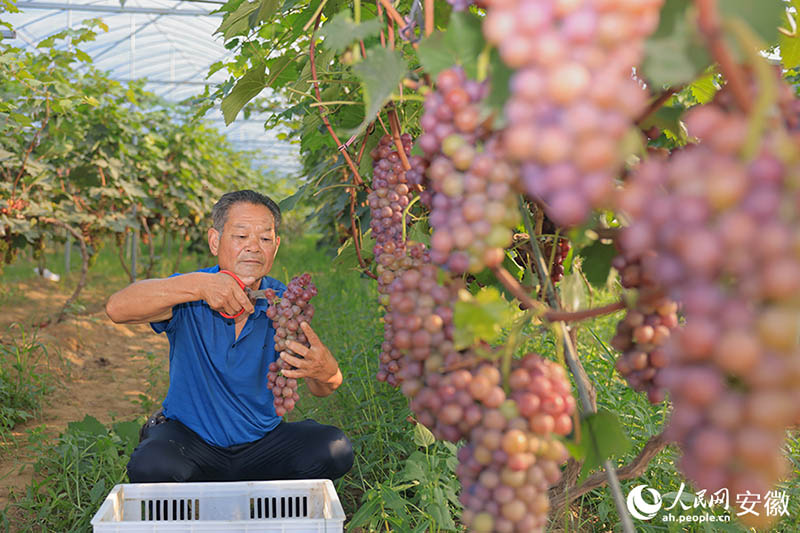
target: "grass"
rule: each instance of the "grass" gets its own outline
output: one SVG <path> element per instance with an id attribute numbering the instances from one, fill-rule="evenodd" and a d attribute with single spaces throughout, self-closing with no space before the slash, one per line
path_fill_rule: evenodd
<path id="1" fill-rule="evenodd" d="M 301 398 L 290 419 L 311 418 L 341 427 L 354 443 L 356 458 L 352 471 L 337 482 L 337 489 L 349 520 L 348 532 L 392 531 L 458 531 L 455 474 L 455 446 L 445 442 L 432 442 L 424 429 L 407 420 L 410 413 L 406 399 L 398 391 L 374 379 L 383 331 L 374 283 L 354 270 L 332 265 L 331 256 L 315 248 L 313 236 L 285 237 L 271 275 L 284 282 L 303 272 L 310 272 L 319 289 L 312 327 L 338 360 L 344 376 L 343 385 L 331 396 L 317 399 L 301 386 Z M 70 426 L 54 445 L 37 445 L 36 478 L 8 509 L 0 512 L 0 524 L 27 524 L 29 532 L 41 530 L 31 524 L 47 523 L 46 531 L 88 531 L 88 520 L 97 509 L 97 495 L 126 478 L 123 470 L 130 452 L 129 435 L 141 422 L 141 416 L 135 421 L 104 427 L 88 420 Z M 632 445 L 629 452 L 613 459 L 620 465 L 629 462 L 651 436 L 661 432 L 668 417 L 668 404 L 650 405 L 645 396 L 630 390 L 614 369 L 615 355 L 603 339 L 611 339 L 621 312 L 582 323 L 578 333 L 579 356 L 596 388 L 598 406 L 617 414 Z M 549 525 L 552 531 L 620 531 L 618 516 L 608 488 L 599 488 L 577 499 L 563 519 Z M 677 449 L 669 447 L 656 456 L 642 476 L 622 483 L 623 495 L 641 483 L 656 489 L 671 503 L 683 479 L 676 469 Z M 792 434 L 786 447 L 794 467 L 793 477 L 782 487 L 789 496 L 790 517 L 783 520 L 774 531 L 785 533 L 800 531 L 800 435 Z M 136 402 L 139 415 L 149 414 L 159 403 L 166 391 L 162 354 L 151 355 L 145 394 Z M 652 521 L 635 521 L 635 530 L 649 533 L 685 531 L 748 531 L 735 523 L 722 525 L 666 523 L 660 519 L 668 512 L 662 510 Z M 520 351 L 536 351 L 557 361 L 555 339 L 547 329 L 533 325 L 526 330 Z M 116 256 L 104 249 L 92 271 L 96 283 L 123 280 Z M 213 263 L 212 257 L 186 256 L 181 271 L 193 270 Z M 599 292 L 593 305 L 610 302 L 616 297 L 610 290 Z M 693 511 L 671 511 L 678 515 L 692 515 Z M 30 270 L 23 264 L 18 271 L 21 276 Z M 164 264 L 159 275 L 165 275 L 171 266 Z M 694 494 L 689 483 L 684 491 Z"/>
<path id="2" fill-rule="evenodd" d="M 44 345 L 38 341 L 35 334 L 29 334 L 22 326 L 15 324 L 8 328 L 0 345 L 0 443 L 8 440 L 11 431 L 18 423 L 31 419 L 41 411 L 43 399 L 53 388 L 53 375 L 46 369 L 47 351 Z"/>

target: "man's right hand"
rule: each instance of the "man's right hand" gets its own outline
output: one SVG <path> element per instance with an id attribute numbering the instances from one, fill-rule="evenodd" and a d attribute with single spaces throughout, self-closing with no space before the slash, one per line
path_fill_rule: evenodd
<path id="1" fill-rule="evenodd" d="M 232 316 L 240 312 L 241 308 L 245 310 L 245 314 L 251 314 L 255 311 L 253 304 L 244 291 L 238 284 L 234 278 L 227 274 L 221 273 L 217 273 L 209 274 L 200 287 L 201 298 L 214 310 Z"/>

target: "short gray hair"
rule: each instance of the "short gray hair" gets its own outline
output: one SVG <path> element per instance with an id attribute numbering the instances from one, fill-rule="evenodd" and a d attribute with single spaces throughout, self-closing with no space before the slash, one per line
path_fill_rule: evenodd
<path id="1" fill-rule="evenodd" d="M 238 203 L 247 203 L 266 206 L 273 213 L 276 235 L 281 221 L 281 213 L 278 204 L 266 195 L 250 190 L 240 190 L 224 194 L 216 203 L 212 209 L 213 228 L 222 233 L 225 224 L 227 220 L 229 211 L 232 206 Z"/>

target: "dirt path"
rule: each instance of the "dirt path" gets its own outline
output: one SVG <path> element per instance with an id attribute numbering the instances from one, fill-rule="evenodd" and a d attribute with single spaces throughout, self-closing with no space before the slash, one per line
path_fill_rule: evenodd
<path id="1" fill-rule="evenodd" d="M 105 300 L 114 288 L 92 287 L 83 291 L 80 298 L 87 308 L 78 316 L 71 316 L 63 322 L 39 329 L 33 325 L 42 323 L 64 303 L 69 295 L 65 288 L 43 279 L 35 279 L 11 286 L 12 301 L 6 303 L 0 317 L 0 342 L 9 344 L 21 331 L 11 323 L 21 323 L 27 333 L 38 331 L 36 338 L 47 347 L 47 359 L 52 373 L 56 376 L 54 392 L 47 397 L 41 416 L 15 427 L 13 435 L 16 442 L 0 443 L 0 510 L 6 505 L 10 491 L 23 492 L 32 477 L 27 439 L 27 430 L 44 425 L 48 434 L 54 436 L 65 429 L 69 422 L 81 420 L 88 414 L 106 424 L 113 419 L 128 420 L 144 413 L 138 402 L 140 394 L 146 393 L 148 374 L 154 364 L 147 356 L 148 352 L 156 355 L 155 364 L 160 364 L 166 374 L 168 347 L 166 337 L 154 334 L 148 325 L 116 325 L 107 318 L 103 308 Z"/>

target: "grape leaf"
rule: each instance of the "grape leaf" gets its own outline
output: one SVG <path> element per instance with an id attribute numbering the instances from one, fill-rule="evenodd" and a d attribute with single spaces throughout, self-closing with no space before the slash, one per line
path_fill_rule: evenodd
<path id="1" fill-rule="evenodd" d="M 290 53 L 284 56 L 267 60 L 269 74 L 265 80 L 265 85 L 271 87 L 281 87 L 297 78 L 298 74 L 298 68 L 292 53 Z"/>
<path id="2" fill-rule="evenodd" d="M 259 9 L 260 4 L 255 2 L 249 2 L 245 0 L 236 10 L 226 15 L 219 27 L 215 30 L 214 34 L 222 33 L 226 40 L 236 35 L 242 35 L 247 33 L 250 28 L 250 23 L 249 18 L 252 13 Z"/>
<path id="3" fill-rule="evenodd" d="M 485 44 L 481 28 L 481 19 L 468 12 L 452 13 L 449 26 L 447 32 L 436 32 L 421 41 L 417 52 L 420 62 L 428 74 L 434 77 L 440 72 L 457 64 L 463 67 L 468 77 L 475 78 L 477 74 L 477 59 Z"/>
<path id="4" fill-rule="evenodd" d="M 248 18 L 249 29 L 255 28 L 259 23 L 263 22 L 273 15 L 277 10 L 280 4 L 280 0 L 260 0 L 260 2 L 257 10 L 251 13 Z"/>
<path id="5" fill-rule="evenodd" d="M 667 0 L 662 8 L 659 26 L 645 44 L 645 56 L 642 66 L 642 74 L 655 86 L 672 86 L 689 82 L 702 72 L 711 61 L 700 37 L 691 25 L 686 13 L 691 4 L 690 0 Z"/>
<path id="6" fill-rule="evenodd" d="M 266 85 L 266 63 L 261 62 L 250 69 L 236 84 L 229 94 L 222 101 L 221 106 L 223 113 L 225 124 L 228 125 L 234 121 L 239 112 L 251 99 L 255 97 L 263 90 Z"/>
<path id="7" fill-rule="evenodd" d="M 504 108 L 510 94 L 510 89 L 509 87 L 510 79 L 514 71 L 507 66 L 501 59 L 496 49 L 493 49 L 490 58 L 489 92 L 485 103 L 493 110 L 498 118 L 494 122 L 495 127 L 501 128 L 505 125 Z"/>
<path id="8" fill-rule="evenodd" d="M 371 19 L 360 24 L 356 24 L 352 21 L 349 8 L 334 16 L 331 20 L 324 25 L 318 35 L 325 37 L 324 46 L 339 53 L 343 52 L 353 41 L 360 40 L 370 36 L 377 35 L 380 30 L 380 23 L 378 19 Z"/>
<path id="9" fill-rule="evenodd" d="M 581 250 L 580 254 L 583 258 L 582 269 L 589 283 L 596 286 L 604 286 L 608 278 L 611 266 L 611 261 L 618 254 L 612 245 L 604 244 L 598 240 Z"/>
<path id="10" fill-rule="evenodd" d="M 697 101 L 700 104 L 705 104 L 711 101 L 719 88 L 716 82 L 717 75 L 716 71 L 712 70 L 694 81 L 689 87 L 692 95 Z"/>
<path id="11" fill-rule="evenodd" d="M 465 290 L 459 291 L 459 299 L 454 306 L 454 323 L 455 327 L 454 340 L 457 349 L 461 349 L 476 343 L 481 339 L 491 343 L 497 339 L 502 331 L 502 325 L 511 323 L 520 312 L 518 308 L 504 299 L 498 290 L 494 287 L 484 287 L 474 296 Z"/>
<path id="12" fill-rule="evenodd" d="M 687 138 L 687 134 L 681 123 L 680 118 L 685 110 L 683 107 L 674 107 L 665 105 L 660 108 L 649 116 L 646 120 L 642 121 L 641 126 L 643 130 L 656 126 L 661 130 L 665 130 L 671 132 L 674 138 L 685 142 Z"/>
<path id="13" fill-rule="evenodd" d="M 581 442 L 571 447 L 571 452 L 578 452 L 578 456 L 585 458 L 577 483 L 582 482 L 591 470 L 603 464 L 605 460 L 611 457 L 624 455 L 631 447 L 631 443 L 624 431 L 617 415 L 609 411 L 601 409 L 596 413 L 590 414 L 581 420 Z"/>
<path id="14" fill-rule="evenodd" d="M 378 46 L 368 50 L 366 58 L 361 62 L 353 66 L 353 70 L 362 82 L 364 96 L 365 110 L 364 121 L 356 128 L 347 132 L 348 136 L 360 134 L 375 117 L 383 106 L 389 99 L 392 92 L 405 76 L 408 69 L 405 61 L 397 51 Z"/>

